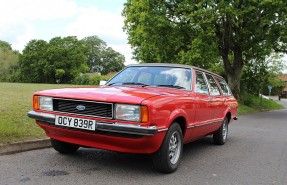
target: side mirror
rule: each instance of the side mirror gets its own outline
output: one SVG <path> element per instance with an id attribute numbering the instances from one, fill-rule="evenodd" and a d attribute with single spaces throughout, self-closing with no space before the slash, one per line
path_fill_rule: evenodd
<path id="1" fill-rule="evenodd" d="M 101 80 L 99 84 L 101 86 L 106 84 L 107 82 L 108 81 L 103 81 Z"/>

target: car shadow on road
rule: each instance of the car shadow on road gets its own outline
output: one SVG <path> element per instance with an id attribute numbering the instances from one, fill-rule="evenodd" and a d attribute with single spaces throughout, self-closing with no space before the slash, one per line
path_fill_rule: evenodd
<path id="1" fill-rule="evenodd" d="M 90 148 L 80 148 L 76 153 L 67 155 L 63 155 L 55 152 L 55 155 L 51 156 L 56 163 L 60 162 L 64 158 L 68 166 L 72 166 L 72 171 L 76 171 L 76 173 L 81 173 L 87 175 L 91 175 L 99 171 L 103 171 L 106 173 L 112 174 L 114 172 L 124 175 L 131 173 L 134 175 L 138 174 L 139 175 L 145 174 L 151 176 L 158 176 L 160 173 L 156 171 L 153 166 L 152 161 L 152 155 L 132 154 L 121 153 L 103 150 Z M 183 159 L 182 159 L 181 166 L 185 165 L 185 161 L 195 160 L 213 147 L 212 138 L 206 137 L 200 140 L 184 145 Z M 57 162 L 58 158 L 62 159 Z"/>

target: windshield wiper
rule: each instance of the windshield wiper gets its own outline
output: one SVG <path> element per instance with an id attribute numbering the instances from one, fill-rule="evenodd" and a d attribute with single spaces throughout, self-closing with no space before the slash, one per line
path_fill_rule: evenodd
<path id="1" fill-rule="evenodd" d="M 138 85 L 143 87 L 148 86 L 150 85 L 148 85 L 143 83 L 133 82 L 116 82 L 108 84 L 108 86 L 111 86 L 115 84 L 124 85 Z"/>
<path id="2" fill-rule="evenodd" d="M 155 86 L 163 87 L 167 87 L 179 89 L 186 89 L 184 87 L 175 85 L 157 85 Z"/>
<path id="3" fill-rule="evenodd" d="M 133 82 L 125 82 L 121 84 L 124 85 L 138 85 L 143 87 L 148 86 L 150 85 L 148 85 L 143 83 Z"/>
<path id="4" fill-rule="evenodd" d="M 116 82 L 108 84 L 108 86 L 111 86 L 115 84 L 122 84 L 122 82 Z"/>

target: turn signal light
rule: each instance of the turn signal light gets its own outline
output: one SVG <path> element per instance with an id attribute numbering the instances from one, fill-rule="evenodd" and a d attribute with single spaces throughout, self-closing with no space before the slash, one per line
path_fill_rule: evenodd
<path id="1" fill-rule="evenodd" d="M 145 122 L 143 123 L 148 122 L 149 118 L 148 109 L 146 106 L 141 106 L 141 122 Z"/>
<path id="2" fill-rule="evenodd" d="M 33 108 L 34 110 L 38 110 L 39 108 L 39 97 L 38 96 L 34 96 L 33 99 Z"/>

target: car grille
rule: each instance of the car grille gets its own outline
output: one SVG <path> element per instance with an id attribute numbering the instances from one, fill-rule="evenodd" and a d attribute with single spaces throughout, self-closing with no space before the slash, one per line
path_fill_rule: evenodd
<path id="1" fill-rule="evenodd" d="M 71 113 L 85 115 L 97 117 L 113 119 L 113 104 L 111 103 L 96 102 L 84 101 L 73 100 L 63 99 L 53 99 L 53 107 L 54 111 L 62 112 L 67 113 Z M 78 110 L 77 108 L 78 105 Z M 84 106 L 84 111 L 83 109 Z"/>

